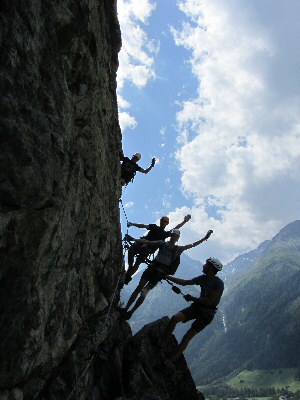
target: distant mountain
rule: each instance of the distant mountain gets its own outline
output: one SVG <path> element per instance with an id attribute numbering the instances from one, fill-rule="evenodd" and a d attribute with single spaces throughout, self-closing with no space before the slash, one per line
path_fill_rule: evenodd
<path id="1" fill-rule="evenodd" d="M 256 249 L 244 254 L 238 256 L 231 262 L 227 264 L 225 268 L 223 277 L 226 282 L 226 286 L 239 278 L 250 270 L 259 257 L 261 257 L 269 245 L 271 240 L 266 240 L 257 247 Z"/>
<path id="2" fill-rule="evenodd" d="M 228 290 L 223 297 L 222 302 L 223 315 L 226 321 L 227 330 L 214 331 L 210 338 L 203 341 L 204 332 L 196 338 L 187 351 L 186 355 L 197 384 L 205 384 L 235 372 L 247 369 L 265 369 L 290 367 L 299 368 L 300 364 L 300 221 L 294 221 L 281 230 L 264 248 L 260 255 L 253 264 L 237 282 L 232 282 Z"/>

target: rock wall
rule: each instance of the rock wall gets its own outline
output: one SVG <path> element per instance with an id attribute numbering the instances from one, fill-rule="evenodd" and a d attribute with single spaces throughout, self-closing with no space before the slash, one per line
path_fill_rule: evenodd
<path id="1" fill-rule="evenodd" d="M 118 200 L 121 194 L 119 182 L 119 151 L 121 147 L 121 138 L 118 120 L 116 93 L 117 56 L 121 42 L 115 6 L 111 0 L 46 1 L 42 0 L 14 1 L 2 0 L 0 4 L 0 112 L 1 116 L 0 145 L 0 253 L 1 260 L 0 279 L 0 390 L 20 389 L 28 399 L 35 398 L 44 386 L 53 370 L 59 366 L 91 319 L 101 322 L 111 298 L 119 275 L 122 255 Z"/>
<path id="2" fill-rule="evenodd" d="M 0 299 L 0 400 L 112 400 L 116 399 L 147 400 L 197 399 L 197 392 L 183 358 L 178 363 L 175 378 L 170 376 L 170 371 L 164 371 L 162 353 L 157 354 L 154 338 L 161 332 L 166 322 L 159 321 L 132 338 L 130 327 L 119 315 L 117 306 L 124 273 L 118 201 L 121 195 L 119 159 L 121 144 L 116 95 L 116 75 L 121 38 L 115 3 L 111 0 L 25 0 L 1 0 L 0 6 Z"/>

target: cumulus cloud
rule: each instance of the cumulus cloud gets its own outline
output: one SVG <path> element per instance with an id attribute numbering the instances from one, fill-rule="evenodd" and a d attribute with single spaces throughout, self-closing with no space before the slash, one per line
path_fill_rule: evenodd
<path id="1" fill-rule="evenodd" d="M 119 113 L 119 123 L 122 131 L 123 131 L 128 128 L 133 129 L 135 128 L 137 124 L 136 119 L 127 112 L 122 111 L 120 112 Z"/>
<path id="2" fill-rule="evenodd" d="M 281 1 L 275 2 L 254 0 L 247 3 L 234 0 L 227 2 L 216 0 L 207 1 L 185 0 L 178 3 L 186 17 L 180 29 L 172 29 L 175 43 L 189 50 L 191 71 L 198 81 L 198 91 L 193 98 L 183 102 L 177 118 L 179 132 L 177 157 L 182 174 L 182 191 L 195 200 L 191 211 L 196 217 L 195 222 L 189 225 L 189 235 L 196 238 L 199 227 L 212 228 L 216 230 L 214 237 L 217 254 L 227 260 L 239 252 L 248 250 L 274 234 L 285 224 L 298 217 L 300 197 L 299 175 L 300 157 L 300 83 L 299 74 L 300 54 L 298 17 L 300 10 L 300 3 L 296 0 L 285 3 Z"/>
<path id="3" fill-rule="evenodd" d="M 125 204 L 125 208 L 132 208 L 134 204 L 133 202 L 128 202 Z"/>
<path id="4" fill-rule="evenodd" d="M 122 130 L 123 129 L 136 127 L 136 120 L 127 112 L 122 116 L 123 108 L 129 108 L 129 103 L 122 98 L 122 91 L 127 81 L 137 87 L 141 88 L 146 86 L 148 81 L 155 78 L 154 59 L 159 50 L 159 43 L 153 40 L 149 39 L 142 25 L 148 24 L 148 20 L 155 8 L 155 4 L 149 0 L 118 0 L 118 14 L 122 35 L 122 48 L 119 54 L 119 66 L 117 78 L 118 90 L 118 100 L 120 112 L 120 122 Z"/>
<path id="5" fill-rule="evenodd" d="M 168 194 L 164 194 L 162 199 L 162 203 L 164 208 L 169 209 L 171 208 L 172 195 Z"/>

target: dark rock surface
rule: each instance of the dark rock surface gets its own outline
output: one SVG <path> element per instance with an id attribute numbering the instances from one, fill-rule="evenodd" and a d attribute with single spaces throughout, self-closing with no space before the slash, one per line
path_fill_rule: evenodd
<path id="1" fill-rule="evenodd" d="M 18 387 L 28 399 L 36 398 L 55 368 L 71 357 L 70 350 L 77 352 L 76 344 L 87 324 L 94 325 L 90 330 L 91 337 L 95 334 L 110 302 L 120 271 L 122 252 L 118 200 L 121 194 L 119 182 L 119 151 L 121 144 L 116 95 L 117 56 L 121 41 L 115 6 L 111 0 L 53 1 L 3 1 L 0 5 L 0 110 L 1 114 L 0 137 L 0 253 L 1 259 L 0 282 L 0 387 L 3 392 Z"/>
<path id="2" fill-rule="evenodd" d="M 121 143 L 116 94 L 116 74 L 121 41 L 115 1 L 109 0 L 47 1 L 41 0 L 16 1 L 1 0 L 0 6 L 0 294 L 0 400 L 45 400 L 92 399 L 111 400 L 119 398 L 154 399 L 181 399 L 182 387 L 177 383 L 176 390 L 164 382 L 168 372 L 161 370 L 161 356 L 157 355 L 146 334 L 148 328 L 129 342 L 131 335 L 130 327 L 120 316 L 116 308 L 119 298 L 119 284 L 123 278 L 123 262 L 118 201 L 121 195 L 119 157 Z M 146 386 L 142 374 L 146 358 L 153 360 L 150 377 L 151 385 Z M 140 349 L 142 359 L 133 360 L 133 349 Z M 142 350 L 147 342 L 147 351 Z"/>
<path id="3" fill-rule="evenodd" d="M 177 344 L 177 341 L 173 335 L 165 347 L 160 347 L 161 340 L 166 326 L 169 319 L 165 317 L 161 319 L 145 326 L 129 341 L 125 349 L 123 367 L 124 373 L 125 391 L 131 400 L 137 399 L 142 400 L 155 399 L 160 400 L 197 400 L 200 398 L 185 360 L 183 356 L 179 357 L 174 365 L 174 369 L 164 363 L 169 352 L 173 350 Z"/>

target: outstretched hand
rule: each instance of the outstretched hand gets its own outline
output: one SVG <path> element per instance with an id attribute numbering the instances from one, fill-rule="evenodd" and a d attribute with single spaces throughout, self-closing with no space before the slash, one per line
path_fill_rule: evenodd
<path id="1" fill-rule="evenodd" d="M 154 167 L 156 160 L 157 159 L 153 158 L 152 157 L 151 166 Z"/>
<path id="2" fill-rule="evenodd" d="M 186 301 L 188 302 L 192 301 L 192 296 L 189 294 L 187 294 L 183 296 Z"/>
<path id="3" fill-rule="evenodd" d="M 189 214 L 184 217 L 184 221 L 187 222 L 191 219 L 191 215 Z"/>
<path id="4" fill-rule="evenodd" d="M 209 230 L 206 235 L 205 234 L 204 240 L 208 240 L 211 235 L 213 232 L 213 230 Z"/>

